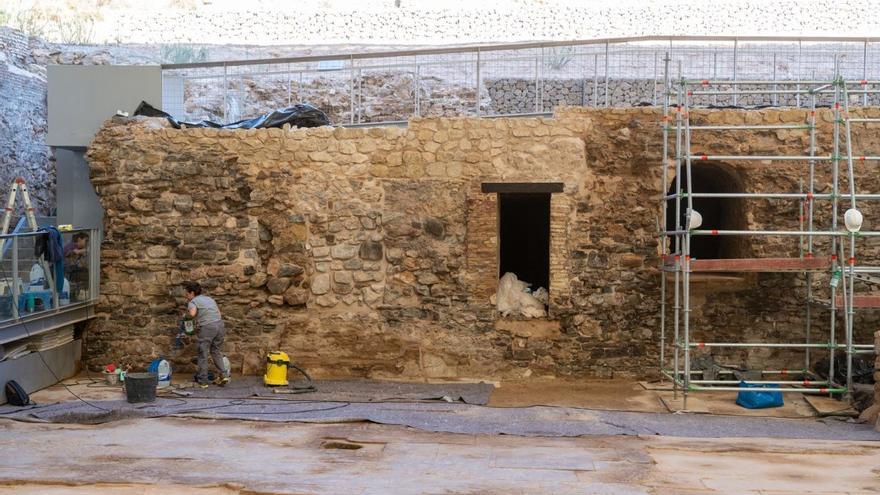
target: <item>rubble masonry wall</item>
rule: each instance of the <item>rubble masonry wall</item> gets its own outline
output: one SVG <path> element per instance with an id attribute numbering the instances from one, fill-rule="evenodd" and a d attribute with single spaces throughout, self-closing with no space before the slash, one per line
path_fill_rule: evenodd
<path id="1" fill-rule="evenodd" d="M 657 372 L 660 319 L 659 245 L 662 133 L 657 108 L 609 109 L 559 108 L 554 119 L 415 119 L 406 127 L 241 130 L 171 129 L 160 119 L 113 119 L 96 135 L 88 154 L 94 184 L 107 213 L 98 319 L 88 329 L 85 356 L 90 365 L 123 361 L 142 363 L 168 353 L 183 299 L 177 283 L 194 278 L 220 303 L 229 331 L 225 348 L 236 372 L 262 373 L 265 352 L 281 348 L 317 376 L 429 378 L 503 378 L 534 375 L 579 376 L 651 376 Z M 482 182 L 562 182 L 565 190 L 551 196 L 550 315 L 541 321 L 501 318 L 489 302 L 497 281 L 497 205 L 495 195 L 480 192 Z M 754 275 L 696 283 L 692 292 L 694 340 L 800 340 L 804 332 L 804 276 L 795 274 Z M 694 150 L 723 154 L 805 154 L 808 132 L 796 130 L 742 132 L 737 138 L 695 137 Z M 795 192 L 807 175 L 804 162 L 724 162 L 749 191 Z M 798 229 L 799 204 L 788 200 L 742 202 L 744 227 Z M 694 123 L 805 123 L 808 110 L 693 111 Z M 803 367 L 803 353 L 757 350 L 716 354 L 718 360 L 755 366 Z M 742 256 L 798 256 L 797 238 L 755 238 L 738 245 Z M 831 153 L 831 112 L 819 110 L 820 153 Z M 856 319 L 856 336 L 867 343 L 877 325 L 869 312 Z M 861 191 L 880 191 L 876 176 L 859 164 L 855 173 Z M 854 129 L 856 145 L 880 150 L 879 137 Z M 826 313 L 814 310 L 814 340 L 821 340 L 828 327 Z M 867 229 L 880 210 L 863 204 Z M 875 257 L 874 243 L 867 240 L 865 264 Z M 817 170 L 817 184 L 830 180 L 827 170 Z M 816 276 L 816 291 L 827 286 L 827 277 Z M 187 366 L 191 350 L 177 361 Z M 878 109 L 866 109 L 865 115 L 880 116 Z"/>

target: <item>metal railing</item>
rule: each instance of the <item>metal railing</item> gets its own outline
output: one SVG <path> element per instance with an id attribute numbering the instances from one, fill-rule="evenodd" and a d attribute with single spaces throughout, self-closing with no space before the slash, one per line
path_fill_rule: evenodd
<path id="1" fill-rule="evenodd" d="M 60 264 L 51 259 L 46 265 L 40 262 L 42 257 L 37 255 L 38 249 L 37 244 L 46 242 L 48 235 L 44 232 L 31 232 L 11 234 L 0 236 L 0 325 L 0 329 L 41 316 L 49 315 L 85 305 L 93 304 L 99 293 L 100 233 L 97 229 L 75 229 L 62 232 L 62 252 L 63 260 Z M 47 266 L 53 273 L 49 276 L 45 275 L 43 266 Z M 75 241 L 74 237 L 80 238 L 85 233 L 85 241 Z"/>
<path id="2" fill-rule="evenodd" d="M 418 116 L 504 116 L 548 113 L 557 105 L 607 107 L 661 104 L 664 96 L 663 69 L 667 52 L 672 67 L 682 66 L 682 77 L 730 82 L 728 92 L 712 94 L 710 105 L 744 105 L 807 106 L 808 81 L 831 79 L 838 76 L 853 80 L 880 80 L 880 38 L 774 37 L 664 37 L 653 36 L 562 42 L 518 43 L 366 53 L 163 65 L 163 108 L 177 118 L 192 120 L 204 118 L 229 122 L 300 102 L 308 102 L 324 110 L 335 124 L 352 125 L 399 122 Z M 749 81 L 776 83 L 778 91 L 771 95 L 750 93 Z M 867 93 L 853 96 L 852 105 L 879 104 L 880 100 Z"/>

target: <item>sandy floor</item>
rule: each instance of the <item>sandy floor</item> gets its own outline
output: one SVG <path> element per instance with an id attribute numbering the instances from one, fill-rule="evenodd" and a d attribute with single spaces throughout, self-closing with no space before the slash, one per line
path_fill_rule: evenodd
<path id="1" fill-rule="evenodd" d="M 0 421 L 0 493 L 92 494 L 315 493 L 377 494 L 454 493 L 552 493 L 556 495 L 594 493 L 688 493 L 784 494 L 821 493 L 876 493 L 880 484 L 880 443 L 716 439 L 699 441 L 664 437 L 592 437 L 557 439 L 430 433 L 399 427 L 360 423 L 310 425 L 166 418 L 123 421 L 97 426 L 32 424 Z"/>

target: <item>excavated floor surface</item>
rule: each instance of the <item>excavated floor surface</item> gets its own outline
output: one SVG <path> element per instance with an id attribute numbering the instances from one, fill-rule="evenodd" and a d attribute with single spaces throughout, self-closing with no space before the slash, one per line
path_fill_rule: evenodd
<path id="1" fill-rule="evenodd" d="M 652 436 L 596 436 L 573 438 L 532 438 L 493 435 L 440 433 L 365 423 L 329 424 L 287 424 L 183 418 L 122 420 L 97 426 L 23 423 L 0 419 L 0 494 L 198 494 L 342 493 L 351 494 L 615 494 L 860 494 L 877 493 L 880 481 L 880 443 L 799 440 L 737 439 L 688 439 Z"/>

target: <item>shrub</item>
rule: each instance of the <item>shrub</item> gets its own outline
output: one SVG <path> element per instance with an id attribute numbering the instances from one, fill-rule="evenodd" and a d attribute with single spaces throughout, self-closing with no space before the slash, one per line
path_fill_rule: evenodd
<path id="1" fill-rule="evenodd" d="M 205 62 L 208 57 L 208 50 L 203 47 L 197 48 L 182 44 L 170 44 L 161 46 L 161 58 L 163 62 L 176 64 L 183 63 Z"/>

